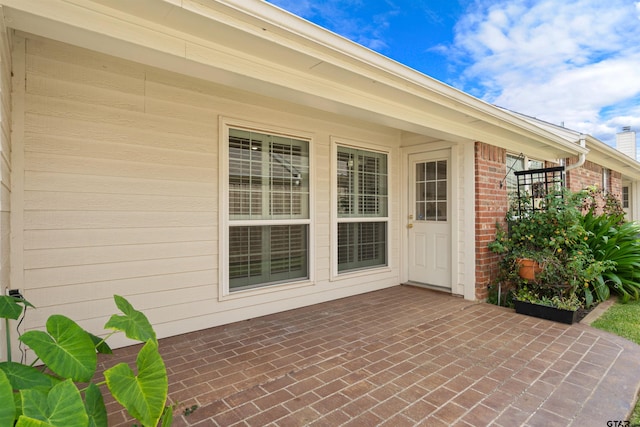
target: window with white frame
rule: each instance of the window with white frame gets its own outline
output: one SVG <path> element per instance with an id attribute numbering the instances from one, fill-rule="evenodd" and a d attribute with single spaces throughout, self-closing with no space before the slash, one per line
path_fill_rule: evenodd
<path id="1" fill-rule="evenodd" d="M 230 292 L 286 282 L 303 280 L 309 278 L 309 228 L 310 224 L 309 207 L 309 142 L 301 139 L 248 130 L 230 128 L 228 132 L 228 279 Z"/>
<path id="2" fill-rule="evenodd" d="M 388 219 L 388 162 L 386 153 L 343 146 L 337 146 L 337 157 L 337 265 L 339 273 L 387 265 Z"/>
<path id="3" fill-rule="evenodd" d="M 611 186 L 610 181 L 610 170 L 606 168 L 602 168 L 602 187 L 604 194 L 608 194 L 610 191 Z"/>
<path id="4" fill-rule="evenodd" d="M 629 207 L 629 186 L 623 186 L 622 189 L 622 206 L 624 209 L 628 209 Z"/>
<path id="5" fill-rule="evenodd" d="M 544 162 L 539 160 L 531 159 L 526 156 L 507 154 L 506 159 L 507 174 L 506 178 L 507 194 L 511 197 L 517 194 L 517 179 L 515 175 L 515 172 L 527 170 L 539 169 L 544 168 Z"/>

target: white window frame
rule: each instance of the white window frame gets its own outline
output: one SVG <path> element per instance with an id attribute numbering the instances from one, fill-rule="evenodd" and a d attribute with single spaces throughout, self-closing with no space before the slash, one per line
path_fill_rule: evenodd
<path id="1" fill-rule="evenodd" d="M 391 271 L 391 219 L 390 215 L 392 200 L 391 188 L 392 172 L 392 156 L 389 148 L 370 143 L 337 137 L 331 137 L 331 255 L 331 272 L 330 281 L 334 281 Z M 387 186 L 388 190 L 387 201 L 387 216 L 371 217 L 367 216 L 357 217 L 338 217 L 338 193 L 337 189 L 338 183 L 337 175 L 338 165 L 338 147 L 344 147 L 359 150 L 369 151 L 386 155 L 387 161 Z M 365 222 L 386 222 L 386 265 L 375 266 L 342 272 L 338 272 L 338 223 L 363 223 Z"/>
<path id="2" fill-rule="evenodd" d="M 219 121 L 219 215 L 218 296 L 220 301 L 247 297 L 313 285 L 315 268 L 314 209 L 315 204 L 314 199 L 315 188 L 314 181 L 314 154 L 313 133 L 239 119 L 220 116 Z M 230 220 L 229 211 L 229 129 L 246 130 L 270 135 L 287 137 L 307 141 L 309 145 L 309 195 L 308 218 L 300 219 L 286 219 L 286 223 L 277 219 L 253 220 Z M 229 254 L 228 250 L 229 238 L 229 228 L 232 222 L 234 226 L 303 225 L 307 225 L 308 229 L 307 243 L 308 247 L 308 277 L 304 279 L 239 290 L 231 292 L 229 285 Z"/>
<path id="3" fill-rule="evenodd" d="M 629 209 L 630 205 L 630 186 L 626 185 L 625 184 L 622 188 L 622 196 L 621 194 L 622 201 L 622 205 L 623 209 Z"/>
<path id="4" fill-rule="evenodd" d="M 611 185 L 611 173 L 610 169 L 603 167 L 602 170 L 602 181 L 601 183 L 603 192 L 606 196 L 610 191 Z"/>

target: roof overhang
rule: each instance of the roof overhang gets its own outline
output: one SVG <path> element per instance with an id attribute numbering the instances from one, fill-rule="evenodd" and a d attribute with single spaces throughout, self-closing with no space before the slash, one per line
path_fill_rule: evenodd
<path id="1" fill-rule="evenodd" d="M 640 163 L 634 159 L 599 140 L 587 135 L 586 143 L 590 151 L 587 159 L 602 166 L 621 173 L 623 180 L 637 181 L 640 180 Z"/>
<path id="2" fill-rule="evenodd" d="M 640 163 L 625 154 L 590 135 L 585 135 L 575 131 L 515 112 L 511 113 L 522 118 L 527 121 L 547 130 L 568 141 L 584 139 L 584 143 L 589 152 L 586 159 L 606 168 L 620 172 L 625 180 L 640 180 Z"/>
<path id="3" fill-rule="evenodd" d="M 327 112 L 379 124 L 407 132 L 456 141 L 481 141 L 547 158 L 559 158 L 589 151 L 576 143 L 424 75 L 306 21 L 263 1 L 253 0 L 0 0 L 6 27 L 217 83 L 228 87 Z"/>

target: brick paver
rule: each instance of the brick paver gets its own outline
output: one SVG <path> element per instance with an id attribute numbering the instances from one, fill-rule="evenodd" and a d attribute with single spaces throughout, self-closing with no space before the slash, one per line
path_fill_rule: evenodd
<path id="1" fill-rule="evenodd" d="M 383 426 L 431 426 L 444 425 L 479 426 L 546 425 L 605 426 L 608 420 L 623 420 L 628 415 L 640 386 L 640 346 L 582 324 L 570 326 L 519 315 L 506 309 L 409 286 L 397 287 L 160 340 L 160 348 L 169 372 L 171 402 L 178 403 L 174 426 Z M 115 402 L 108 401 L 110 425 L 132 425 Z M 133 360 L 135 348 L 117 350 L 108 363 Z M 199 408 L 186 417 L 181 411 L 194 405 Z"/>

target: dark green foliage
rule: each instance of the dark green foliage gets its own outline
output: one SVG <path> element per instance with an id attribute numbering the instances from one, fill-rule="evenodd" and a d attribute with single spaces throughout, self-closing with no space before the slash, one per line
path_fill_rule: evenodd
<path id="1" fill-rule="evenodd" d="M 611 291 L 620 295 L 622 302 L 640 298 L 640 224 L 625 221 L 623 211 L 617 198 L 595 187 L 576 193 L 565 191 L 549 194 L 538 210 L 530 210 L 520 218 L 511 211 L 507 214 L 508 232 L 498 227 L 495 241 L 488 246 L 491 250 L 502 255 L 498 280 L 504 288 L 510 288 L 517 292 L 526 286 L 527 292 L 534 298 L 549 300 L 555 297 L 570 299 L 577 296 L 587 308 L 595 303 L 608 299 Z M 531 283 L 518 277 L 518 258 L 530 258 L 539 262 L 543 270 Z M 525 206 L 530 202 L 526 197 L 520 203 Z"/>
<path id="2" fill-rule="evenodd" d="M 587 307 L 600 300 L 603 293 L 598 278 L 614 265 L 608 261 L 595 259 L 588 245 L 589 232 L 584 229 L 581 210 L 584 200 L 584 193 L 574 193 L 565 190 L 550 193 L 536 209 L 526 209 L 520 218 L 511 210 L 507 215 L 508 233 L 499 227 L 495 241 L 489 245 L 490 250 L 503 255 L 500 265 L 499 281 L 505 287 L 520 291 L 525 288 L 532 298 L 547 301 L 557 301 L 561 304 L 578 299 Z M 522 257 L 536 260 L 543 270 L 529 283 L 518 276 L 519 261 Z M 527 206 L 532 202 L 527 197 L 520 201 L 520 206 Z"/>
<path id="3" fill-rule="evenodd" d="M 610 289 L 619 294 L 623 301 L 640 298 L 640 239 L 640 224 L 633 222 L 624 222 L 624 214 L 610 215 L 605 213 L 596 215 L 592 209 L 583 217 L 583 227 L 590 233 L 587 243 L 595 259 L 601 261 L 609 261 L 614 263 L 614 267 L 602 273 L 598 280 L 603 295 L 599 295 L 602 300 L 608 298 Z"/>
<path id="4" fill-rule="evenodd" d="M 29 366 L 9 360 L 0 364 L 0 425 L 69 427 L 80 426 L 107 426 L 107 413 L 99 385 L 104 383 L 92 383 L 97 369 L 97 353 L 112 353 L 106 341 L 86 331 L 71 319 L 60 315 L 51 315 L 46 322 L 46 331 L 32 330 L 23 334 L 19 340 L 28 346 L 43 364 L 46 369 Z M 114 315 L 105 327 L 145 343 L 138 355 L 136 362 L 137 372 L 133 371 L 126 363 L 119 363 L 104 372 L 108 390 L 119 403 L 144 426 L 155 427 L 160 421 L 163 426 L 170 426 L 172 418 L 172 406 L 166 407 L 168 388 L 167 371 L 159 352 L 155 332 L 144 314 L 134 309 L 127 300 L 116 295 L 113 299 L 125 315 Z M 0 295 L 0 318 L 4 318 L 8 329 L 8 322 L 19 318 L 25 308 L 33 306 L 23 299 Z M 11 346 L 8 340 L 7 351 L 11 355 Z"/>

